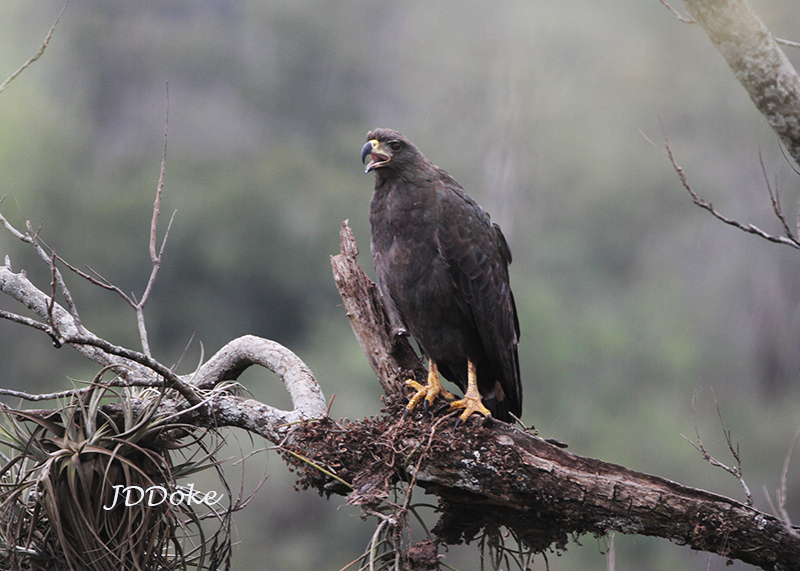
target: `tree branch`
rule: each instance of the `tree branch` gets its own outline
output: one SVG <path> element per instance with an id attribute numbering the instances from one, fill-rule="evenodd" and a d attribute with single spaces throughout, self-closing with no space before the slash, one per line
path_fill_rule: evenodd
<path id="1" fill-rule="evenodd" d="M 49 31 L 46 36 L 41 46 L 37 52 L 1 84 L 0 85 L 0 94 L 4 91 L 11 82 L 42 56 L 45 50 L 48 46 L 56 27 L 70 0 L 66 0 L 66 1 Z"/>
<path id="2" fill-rule="evenodd" d="M 404 381 L 410 378 L 417 380 L 425 379 L 426 369 L 406 337 L 393 335 L 377 285 L 363 272 L 357 260 L 358 248 L 348 221 L 343 221 L 340 231 L 341 254 L 331 257 L 334 279 L 343 301 L 347 316 L 356 337 L 368 361 L 387 395 L 398 398 L 404 395 Z"/>
<path id="3" fill-rule="evenodd" d="M 729 225 L 748 233 L 756 235 L 771 242 L 790 246 L 796 249 L 800 249 L 800 241 L 790 230 L 780 209 L 780 204 L 767 179 L 767 186 L 775 213 L 783 225 L 787 235 L 783 236 L 770 234 L 749 223 L 742 223 L 723 215 L 714 208 L 712 204 L 699 197 L 689 184 L 686 174 L 682 167 L 677 164 L 666 136 L 664 140 L 667 155 L 683 186 L 691 196 L 694 203 L 701 208 L 708 211 L 717 219 Z"/>
<path id="4" fill-rule="evenodd" d="M 387 417 L 350 424 L 341 429 L 328 425 L 304 426 L 293 433 L 293 451 L 306 454 L 320 465 L 335 467 L 337 476 L 353 484 L 354 491 L 337 487 L 338 493 L 349 493 L 349 502 L 374 508 L 386 497 L 393 482 L 415 479 L 418 485 L 438 496 L 441 518 L 434 530 L 441 541 L 453 544 L 474 539 L 484 530 L 506 527 L 538 553 L 554 545 L 563 548 L 573 534 L 591 533 L 601 535 L 613 532 L 654 536 L 771 570 L 794 570 L 800 557 L 800 541 L 782 520 L 726 497 L 594 459 L 580 456 L 501 422 L 489 428 L 470 423 L 455 430 L 453 422 L 440 423 L 432 437 L 433 420 L 425 413 L 403 421 L 401 404 L 389 398 Z M 334 274 L 354 331 L 383 384 L 396 396 L 395 382 L 403 368 L 395 358 L 395 340 L 390 337 L 383 310 L 375 300 L 375 285 L 352 266 L 358 249 L 345 222 L 342 233 L 342 253 L 334 259 Z M 306 465 L 301 483 L 331 494 L 333 481 Z M 391 362 L 381 366 L 374 364 L 377 354 Z M 424 447 L 426 458 L 413 461 Z M 348 270 L 340 268 L 347 260 Z"/>

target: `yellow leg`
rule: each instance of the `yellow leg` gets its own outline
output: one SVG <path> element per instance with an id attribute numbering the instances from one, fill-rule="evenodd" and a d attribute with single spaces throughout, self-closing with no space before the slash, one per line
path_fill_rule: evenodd
<path id="1" fill-rule="evenodd" d="M 434 401 L 436 397 L 440 395 L 446 399 L 451 400 L 456 398 L 450 393 L 442 387 L 438 368 L 435 362 L 430 360 L 427 380 L 427 384 L 423 385 L 413 380 L 406 381 L 406 386 L 413 388 L 417 391 L 410 400 L 407 406 L 407 412 L 411 414 L 420 401 L 425 400 L 425 406 L 426 410 Z"/>
<path id="2" fill-rule="evenodd" d="M 474 412 L 482 415 L 488 419 L 492 419 L 491 412 L 483 404 L 477 385 L 477 380 L 476 367 L 472 361 L 468 358 L 468 387 L 463 399 L 450 403 L 450 409 L 464 409 L 457 422 L 457 425 L 467 420 Z"/>

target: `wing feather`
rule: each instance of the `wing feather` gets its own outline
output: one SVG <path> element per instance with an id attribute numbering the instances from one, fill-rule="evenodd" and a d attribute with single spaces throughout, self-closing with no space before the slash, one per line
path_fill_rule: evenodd
<path id="1" fill-rule="evenodd" d="M 509 284 L 508 266 L 511 260 L 511 254 L 506 241 L 498 225 L 492 223 L 488 214 L 462 190 L 458 183 L 453 181 L 446 185 L 451 191 L 443 200 L 444 222 L 439 229 L 440 246 L 446 260 L 450 263 L 450 274 L 456 287 L 459 306 L 471 319 L 489 358 L 499 363 L 502 370 L 501 386 L 508 400 L 509 410 L 519 417 L 521 411 L 521 386 L 518 357 L 519 326 L 515 304 Z"/>

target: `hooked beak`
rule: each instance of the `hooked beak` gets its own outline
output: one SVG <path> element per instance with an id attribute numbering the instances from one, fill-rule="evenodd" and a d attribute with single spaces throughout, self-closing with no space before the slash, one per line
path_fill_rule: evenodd
<path id="1" fill-rule="evenodd" d="M 370 156 L 370 162 L 366 165 L 365 174 L 375 169 L 383 166 L 387 164 L 391 158 L 391 153 L 384 144 L 380 142 L 376 139 L 372 139 L 363 146 L 361 154 L 362 163 L 366 162 L 366 157 Z"/>

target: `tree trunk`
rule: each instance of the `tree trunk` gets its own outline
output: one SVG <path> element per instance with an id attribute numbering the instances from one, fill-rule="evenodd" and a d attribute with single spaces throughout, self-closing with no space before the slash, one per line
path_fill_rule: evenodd
<path id="1" fill-rule="evenodd" d="M 765 117 L 797 164 L 800 165 L 800 78 L 772 35 L 745 0 L 684 0 L 688 12 L 706 32 L 713 43 L 720 52 L 759 110 Z"/>

